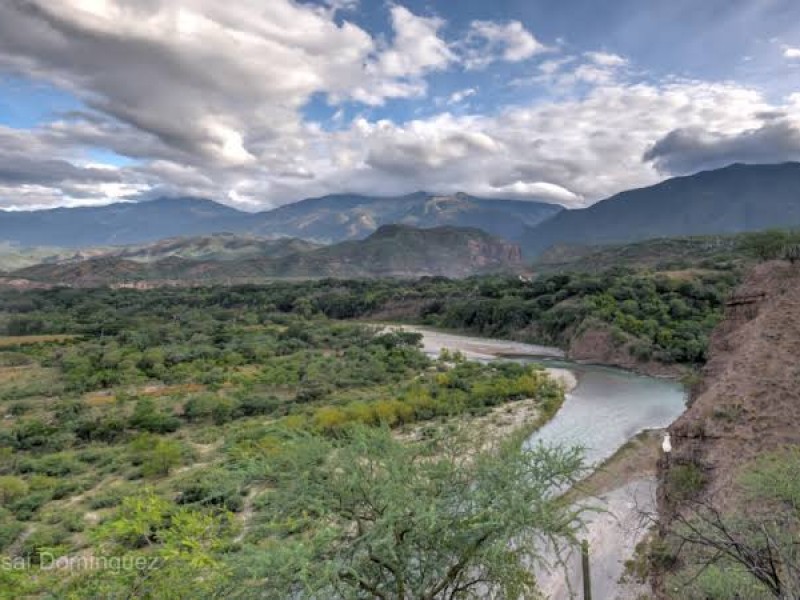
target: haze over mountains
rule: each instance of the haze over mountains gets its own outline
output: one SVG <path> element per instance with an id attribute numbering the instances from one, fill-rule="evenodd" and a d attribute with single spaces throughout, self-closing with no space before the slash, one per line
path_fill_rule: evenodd
<path id="1" fill-rule="evenodd" d="M 177 236 L 191 236 L 222 232 L 242 233 L 267 237 L 294 237 L 326 243 L 365 238 L 383 224 L 402 224 L 420 227 L 454 226 L 459 227 L 479 227 L 490 234 L 513 239 L 523 234 L 526 226 L 535 226 L 561 210 L 560 206 L 546 203 L 476 198 L 460 193 L 448 196 L 419 192 L 401 197 L 370 197 L 354 195 L 339 195 L 308 199 L 265 212 L 247 213 L 208 200 L 193 198 L 164 198 L 142 202 L 120 203 L 99 207 L 64 208 L 25 212 L 0 212 L 0 240 L 27 246 L 79 247 L 136 244 Z"/>
<path id="2" fill-rule="evenodd" d="M 585 209 L 568 210 L 546 203 L 484 199 L 461 194 L 439 196 L 422 192 L 394 198 L 341 195 L 309 199 L 261 213 L 246 213 L 208 200 L 188 198 L 163 199 L 98 207 L 0 213 L 0 241 L 17 245 L 54 247 L 52 254 L 39 249 L 24 256 L 6 252 L 2 264 L 16 277 L 69 282 L 188 278 L 204 280 L 287 277 L 354 277 L 444 275 L 457 277 L 494 270 L 515 270 L 525 260 L 532 261 L 548 249 L 626 243 L 649 239 L 708 234 L 721 234 L 800 225 L 800 164 L 735 165 L 668 180 L 654 186 L 624 192 Z"/>

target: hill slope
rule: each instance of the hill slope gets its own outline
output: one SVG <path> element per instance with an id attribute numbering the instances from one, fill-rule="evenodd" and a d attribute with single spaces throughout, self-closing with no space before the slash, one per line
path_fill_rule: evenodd
<path id="1" fill-rule="evenodd" d="M 336 241 L 362 238 L 384 224 L 401 224 L 426 228 L 446 225 L 479 228 L 491 234 L 513 240 L 524 234 L 526 226 L 535 226 L 561 211 L 561 206 L 546 203 L 477 198 L 461 193 L 450 195 L 433 195 L 423 191 L 398 197 L 371 197 L 355 195 L 334 195 L 304 200 L 260 215 L 261 219 L 251 231 L 257 234 L 277 234 L 323 241 Z"/>
<path id="2" fill-rule="evenodd" d="M 278 258 L 319 248 L 318 244 L 295 238 L 277 238 L 271 239 L 228 233 L 219 233 L 203 236 L 169 238 L 152 243 L 86 251 L 81 250 L 74 255 L 78 258 L 90 258 L 102 256 L 124 258 L 141 262 L 151 262 L 173 257 L 202 260 L 229 260 L 267 257 Z"/>
<path id="3" fill-rule="evenodd" d="M 183 258 L 175 255 L 149 262 L 138 261 L 122 256 L 103 256 L 77 262 L 54 264 L 41 264 L 17 270 L 10 274 L 11 278 L 58 284 L 86 286 L 128 282 L 159 281 L 226 281 L 283 278 L 350 277 L 403 277 L 436 276 L 461 277 L 484 272 L 513 270 L 521 264 L 521 254 L 518 246 L 491 236 L 477 229 L 447 227 L 423 229 L 400 225 L 382 226 L 365 240 L 351 241 L 311 250 L 306 249 L 281 256 L 264 256 L 227 260 L 203 260 Z"/>
<path id="4" fill-rule="evenodd" d="M 78 247 L 132 244 L 179 236 L 199 235 L 222 231 L 234 231 L 242 229 L 243 220 L 248 214 L 208 200 L 193 198 L 163 198 L 157 200 L 129 203 L 117 203 L 100 207 L 82 207 L 16 212 L 0 211 L 0 240 L 11 242 L 21 246 Z"/>
<path id="5" fill-rule="evenodd" d="M 420 227 L 452 226 L 463 227 L 480 227 L 494 235 L 513 239 L 523 234 L 526 226 L 534 226 L 562 210 L 556 205 L 534 202 L 480 199 L 463 194 L 440 196 L 420 192 L 402 197 L 373 197 L 350 195 L 328 196 L 305 200 L 266 212 L 248 213 L 207 200 L 194 198 L 163 198 L 149 201 L 120 203 L 99 207 L 62 208 L 27 212 L 0 211 L 0 242 L 10 242 L 19 246 L 40 246 L 72 248 L 146 243 L 166 238 L 228 232 L 274 237 L 292 237 L 329 242 L 364 238 L 382 225 L 399 223 Z"/>
<path id="6" fill-rule="evenodd" d="M 526 254 L 533 257 L 557 243 L 590 244 L 621 243 L 653 238 L 749 231 L 800 224 L 800 162 L 771 165 L 749 165 L 735 164 L 725 168 L 667 180 L 654 186 L 623 192 L 585 209 L 563 211 L 551 219 L 528 231 L 520 241 Z"/>
<path id="7" fill-rule="evenodd" d="M 660 592 L 703 583 L 697 574 L 709 570 L 718 571 L 717 579 L 724 579 L 730 589 L 724 597 L 751 598 L 774 597 L 755 593 L 742 569 L 734 570 L 717 556 L 713 569 L 707 569 L 710 554 L 703 544 L 683 544 L 680 537 L 669 538 L 684 531 L 685 519 L 709 514 L 707 506 L 726 523 L 737 523 L 727 539 L 745 551 L 757 548 L 756 558 L 767 555 L 760 534 L 776 523 L 789 534 L 785 538 L 795 551 L 798 532 L 783 528 L 797 521 L 797 504 L 788 502 L 771 505 L 742 488 L 742 476 L 755 470 L 766 473 L 757 493 L 768 495 L 797 481 L 797 466 L 785 461 L 784 452 L 800 449 L 800 369 L 797 358 L 800 347 L 800 328 L 793 326 L 800 318 L 800 271 L 796 265 L 776 261 L 757 265 L 727 301 L 725 320 L 718 325 L 710 339 L 709 358 L 699 383 L 693 388 L 687 411 L 668 428 L 673 442 L 670 460 L 660 460 L 659 503 L 659 531 L 665 536 L 664 555 L 678 558 L 660 562 L 667 572 L 656 572 L 655 582 Z M 780 482 L 768 465 L 781 465 L 789 475 L 789 484 Z M 784 582 L 792 577 L 798 583 L 797 570 L 787 570 L 779 574 Z M 711 597 L 705 588 L 695 595 L 682 590 L 680 597 Z M 720 530 L 707 528 L 707 519 L 697 540 Z M 764 459 L 777 451 L 781 462 Z M 774 552 L 776 545 L 772 540 L 769 550 Z M 788 510 L 793 520 L 784 520 Z M 656 597 L 679 597 L 667 594 Z"/>

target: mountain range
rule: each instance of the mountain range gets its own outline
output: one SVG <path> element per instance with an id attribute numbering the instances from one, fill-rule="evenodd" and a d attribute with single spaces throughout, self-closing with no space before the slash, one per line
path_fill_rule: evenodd
<path id="1" fill-rule="evenodd" d="M 336 195 L 307 199 L 264 212 L 248 213 L 205 199 L 193 198 L 163 198 L 147 201 L 117 203 L 99 207 L 63 208 L 33 211 L 0 211 L 0 240 L 26 247 L 35 246 L 78 248 L 97 246 L 139 244 L 177 236 L 193 236 L 225 232 L 267 237 L 293 237 L 326 243 L 364 238 L 385 224 L 402 224 L 423 228 L 444 226 L 479 227 L 490 234 L 514 240 L 525 232 L 525 227 L 535 226 L 561 210 L 561 206 L 537 202 L 476 198 L 466 194 L 440 195 L 419 192 L 400 197 L 372 197 L 353 195 Z"/>
<path id="2" fill-rule="evenodd" d="M 800 163 L 757 165 L 734 164 L 724 168 L 666 180 L 653 186 L 623 192 L 584 209 L 563 211 L 538 226 L 529 229 L 520 239 L 525 255 L 532 257 L 557 244 L 594 245 L 629 242 L 662 237 L 731 233 L 800 225 Z"/>
<path id="3" fill-rule="evenodd" d="M 384 225 L 365 239 L 318 247 L 298 240 L 286 239 L 265 248 L 261 253 L 248 256 L 227 255 L 220 247 L 226 243 L 238 245 L 240 240 L 235 236 L 211 237 L 217 247 L 217 256 L 195 254 L 196 258 L 187 258 L 174 250 L 179 247 L 190 250 L 207 245 L 208 238 L 176 240 L 139 249 L 139 253 L 114 251 L 84 259 L 42 263 L 10 272 L 4 281 L 16 285 L 32 282 L 85 286 L 161 281 L 202 282 L 243 282 L 279 278 L 308 278 L 339 277 L 343 278 L 386 277 L 412 278 L 422 276 L 462 277 L 486 272 L 515 271 L 521 267 L 521 254 L 518 246 L 473 228 L 444 227 L 423 229 L 402 225 Z M 170 252 L 163 253 L 163 247 L 171 248 Z"/>
<path id="4" fill-rule="evenodd" d="M 589 247 L 697 235 L 715 235 L 800 225 L 800 162 L 768 165 L 737 165 L 666 180 L 656 185 L 624 192 L 583 209 L 568 210 L 546 203 L 477 198 L 464 194 L 438 195 L 421 192 L 399 197 L 340 195 L 313 198 L 260 213 L 247 213 L 205 199 L 171 198 L 112 204 L 104 207 L 66 208 L 27 212 L 0 211 L 0 267 L 15 276 L 63 281 L 190 278 L 200 279 L 345 276 L 349 277 L 437 275 L 459 276 L 519 267 L 521 250 L 529 262 L 546 252 L 550 263 L 574 262 Z M 626 248 L 589 253 L 605 265 Z"/>

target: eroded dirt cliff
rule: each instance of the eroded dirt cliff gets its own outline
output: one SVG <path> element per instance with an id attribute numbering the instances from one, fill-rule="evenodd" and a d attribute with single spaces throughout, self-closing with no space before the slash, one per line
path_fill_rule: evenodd
<path id="1" fill-rule="evenodd" d="M 793 266 L 781 261 L 761 264 L 753 269 L 727 302 L 725 318 L 712 334 L 709 351 L 709 360 L 702 373 L 702 380 L 692 391 L 689 409 L 669 428 L 673 445 L 672 462 L 691 459 L 702 466 L 707 476 L 707 491 L 711 493 L 726 485 L 735 474 L 738 466 L 759 455 L 787 444 L 800 444 L 800 265 Z"/>

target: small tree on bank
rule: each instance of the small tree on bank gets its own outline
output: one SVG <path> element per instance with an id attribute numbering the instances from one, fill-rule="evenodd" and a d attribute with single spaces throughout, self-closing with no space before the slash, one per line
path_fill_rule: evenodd
<path id="1" fill-rule="evenodd" d="M 544 548 L 575 544 L 583 510 L 559 500 L 556 493 L 572 483 L 583 473 L 580 449 L 539 448 L 525 452 L 517 442 L 482 452 L 480 442 L 458 437 L 426 444 L 397 442 L 387 430 L 356 429 L 339 441 L 310 436 L 296 437 L 272 466 L 274 488 L 265 507 L 276 536 L 289 536 L 272 545 L 266 567 L 268 592 L 306 598 L 350 599 L 354 598 L 401 599 L 502 598 L 534 597 L 537 589 L 532 567 L 543 560 Z"/>

